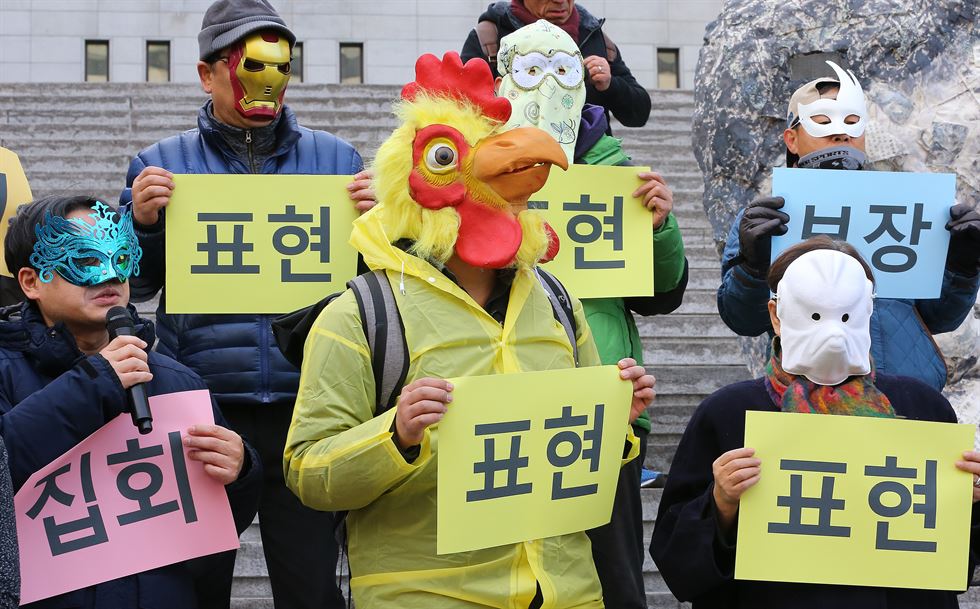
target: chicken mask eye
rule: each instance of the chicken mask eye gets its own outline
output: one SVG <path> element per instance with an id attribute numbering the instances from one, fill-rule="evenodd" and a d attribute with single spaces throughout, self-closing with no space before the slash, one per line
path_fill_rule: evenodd
<path id="1" fill-rule="evenodd" d="M 426 153 L 425 160 L 426 165 L 429 170 L 435 173 L 446 173 L 456 168 L 458 155 L 456 149 L 448 143 L 443 142 L 439 142 L 429 147 Z"/>

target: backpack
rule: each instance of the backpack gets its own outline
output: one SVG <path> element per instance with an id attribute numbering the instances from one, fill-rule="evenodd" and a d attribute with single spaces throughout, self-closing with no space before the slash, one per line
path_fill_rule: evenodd
<path id="1" fill-rule="evenodd" d="M 376 392 L 375 417 L 382 414 L 395 406 L 408 373 L 410 359 L 404 329 L 392 288 L 384 270 L 376 270 L 360 274 L 346 284 L 354 294 L 371 356 Z M 336 292 L 310 306 L 272 320 L 272 328 L 278 347 L 288 361 L 297 367 L 301 367 L 305 341 L 321 311 L 344 292 Z M 570 296 L 558 279 L 548 272 L 536 267 L 534 271 L 551 302 L 554 318 L 563 326 L 572 348 L 575 365 L 580 364 L 576 338 L 577 330 Z"/>

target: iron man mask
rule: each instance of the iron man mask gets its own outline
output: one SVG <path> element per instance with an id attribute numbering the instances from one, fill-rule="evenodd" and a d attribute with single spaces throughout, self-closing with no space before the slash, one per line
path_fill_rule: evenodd
<path id="1" fill-rule="evenodd" d="M 237 100 L 236 109 L 243 117 L 252 119 L 273 118 L 282 110 L 283 98 L 290 76 L 290 46 L 287 39 L 274 32 L 260 32 L 246 38 L 228 55 L 228 61 L 231 83 Z"/>

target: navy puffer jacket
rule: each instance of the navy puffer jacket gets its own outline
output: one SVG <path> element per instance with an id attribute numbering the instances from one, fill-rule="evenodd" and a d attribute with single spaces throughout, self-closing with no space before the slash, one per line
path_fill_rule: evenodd
<path id="1" fill-rule="evenodd" d="M 222 407 L 267 403 L 292 405 L 298 388 L 299 371 L 285 360 L 276 346 L 270 327 L 271 315 L 166 314 L 164 226 L 166 215 L 162 213 L 157 225 L 136 228 L 143 251 L 140 276 L 131 278 L 133 301 L 149 300 L 162 287 L 163 292 L 157 312 L 159 343 L 157 350 L 188 366 L 204 379 Z M 127 186 L 120 196 L 120 204 L 126 206 L 132 203 L 131 187 L 136 177 L 147 166 L 161 167 L 176 174 L 249 174 L 248 163 L 234 154 L 211 123 L 205 106 L 199 111 L 198 128 L 167 138 L 141 151 L 131 163 L 127 177 Z M 350 175 L 363 169 L 362 159 L 350 144 L 328 133 L 299 126 L 292 111 L 286 106 L 277 127 L 275 151 L 258 170 L 263 174 Z"/>
<path id="2" fill-rule="evenodd" d="M 121 413 L 127 402 L 127 395 L 107 360 L 99 355 L 86 356 L 78 348 L 74 338 L 62 323 L 48 328 L 35 305 L 23 303 L 0 310 L 0 433 L 9 453 L 10 472 L 14 489 L 19 489 L 33 473 L 63 454 Z M 171 609 L 177 607 L 192 609 L 197 606 L 195 580 L 212 569 L 216 555 L 171 565 L 114 580 L 26 605 L 33 609 L 75 608 L 98 609 Z M 246 444 L 246 458 L 239 479 L 226 487 L 238 534 L 249 526 L 257 510 L 261 483 L 261 465 L 253 449 Z M 148 396 L 206 388 L 202 380 L 188 368 L 158 353 L 150 352 L 148 360 L 153 379 L 145 385 Z M 154 339 L 152 323 L 137 319 L 137 335 L 150 345 Z M 216 404 L 213 413 L 217 425 L 228 426 Z M 137 551 L 152 551 L 149 547 Z"/>

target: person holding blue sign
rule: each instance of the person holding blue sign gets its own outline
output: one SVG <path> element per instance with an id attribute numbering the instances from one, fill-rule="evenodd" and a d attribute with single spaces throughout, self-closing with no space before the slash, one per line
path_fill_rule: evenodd
<path id="1" fill-rule="evenodd" d="M 153 323 L 139 318 L 129 302 L 130 279 L 140 273 L 141 252 L 129 213 L 119 214 L 105 204 L 85 196 L 42 198 L 19 208 L 4 243 L 4 256 L 9 269 L 13 270 L 28 301 L 0 309 L 0 433 L 9 452 L 10 474 L 16 491 L 34 474 L 129 409 L 129 388 L 142 383 L 147 396 L 206 389 L 203 379 L 169 357 L 149 350 L 155 339 Z M 223 559 L 217 554 L 141 572 L 24 605 L 37 608 L 132 609 L 147 607 L 177 607 L 186 608 L 228 606 L 229 596 L 212 596 L 215 584 L 205 576 Z M 183 438 L 190 459 L 203 463 L 206 475 L 224 485 L 239 535 L 252 523 L 259 502 L 262 468 L 256 452 L 228 426 L 217 405 L 212 401 L 214 424 L 194 425 Z M 58 535 L 76 542 L 72 551 L 107 541 L 94 533 L 105 524 L 85 518 L 60 524 Z M 106 315 L 114 307 L 126 307 L 133 317 L 134 335 L 109 336 Z M 153 546 L 133 548 L 133 552 L 154 552 Z"/>
<path id="2" fill-rule="evenodd" d="M 880 373 L 871 355 L 874 278 L 871 269 L 851 245 L 819 235 L 789 248 L 772 263 L 766 283 L 775 295 L 765 306 L 775 333 L 764 377 L 729 385 L 713 393 L 699 405 L 681 439 L 659 508 L 649 551 L 673 594 L 681 601 L 690 601 L 695 609 L 823 609 L 829 607 L 874 607 L 882 609 L 958 608 L 955 591 L 904 589 L 902 573 L 894 573 L 894 588 L 743 580 L 734 579 L 740 498 L 771 468 L 784 467 L 783 463 L 762 463 L 751 447 L 744 447 L 746 411 L 762 411 L 893 418 L 956 423 L 956 415 L 942 394 L 917 379 Z M 828 535 L 830 510 L 841 506 L 824 508 L 824 496 L 797 498 L 791 489 L 790 501 L 807 501 L 787 510 L 790 523 L 779 523 L 775 534 Z M 980 489 L 975 481 L 970 531 L 969 575 L 980 552 Z M 954 465 L 964 471 L 980 475 L 980 453 L 968 450 Z M 821 528 L 802 523 L 803 507 L 811 515 L 819 509 Z M 780 555 L 751 557 L 762 562 L 788 560 Z"/>
<path id="3" fill-rule="evenodd" d="M 946 364 L 931 335 L 955 330 L 972 310 L 980 284 L 980 215 L 966 204 L 956 204 L 950 210 L 950 241 L 940 295 L 937 299 L 877 299 L 871 320 L 872 356 L 878 371 L 918 378 L 939 391 L 946 385 Z M 784 135 L 787 167 L 822 169 L 860 170 L 865 168 L 865 131 L 868 115 L 863 89 L 854 75 L 829 62 L 837 77 L 816 79 L 799 88 L 790 99 Z M 719 312 L 727 326 L 739 335 L 752 336 L 773 332 L 766 306 L 770 294 L 765 279 L 770 264 L 772 237 L 786 233 L 789 216 L 780 210 L 784 204 L 783 197 L 759 197 L 737 214 L 727 238 L 722 258 L 722 282 L 716 295 Z"/>
<path id="4" fill-rule="evenodd" d="M 540 20 L 502 37 L 497 58 L 498 69 L 502 75 L 496 79 L 498 93 L 511 101 L 514 110 L 504 128 L 535 127 L 546 131 L 560 143 L 570 162 L 592 165 L 629 165 L 630 161 L 619 140 L 606 134 L 608 123 L 602 108 L 585 102 L 584 60 L 576 44 L 566 32 L 545 20 Z M 654 248 L 654 293 L 644 297 L 583 299 L 582 304 L 603 364 L 614 364 L 625 356 L 643 364 L 643 350 L 633 313 L 644 315 L 668 314 L 681 305 L 688 278 L 688 271 L 680 229 L 672 211 L 673 195 L 663 177 L 654 172 L 643 171 L 636 174 L 643 183 L 634 193 L 651 212 Z M 642 531 L 641 477 L 650 425 L 649 415 L 645 411 L 633 423 L 633 429 L 640 442 L 640 456 L 621 469 L 611 520 L 608 524 L 589 531 L 593 556 L 602 586 L 604 603 L 609 609 L 645 608 L 647 604 L 642 568 L 645 553 Z M 566 125 L 573 126 L 572 133 L 566 137 Z"/>

